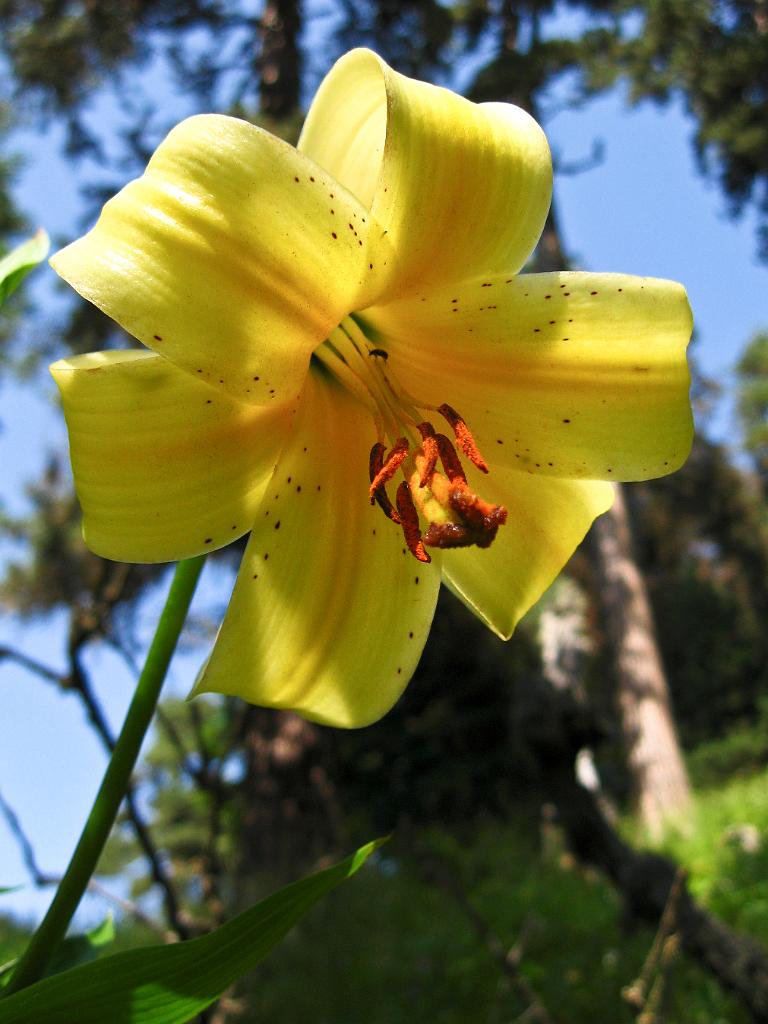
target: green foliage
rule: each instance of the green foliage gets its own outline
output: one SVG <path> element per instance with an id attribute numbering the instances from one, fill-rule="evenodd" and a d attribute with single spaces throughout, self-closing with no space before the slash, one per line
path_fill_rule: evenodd
<path id="1" fill-rule="evenodd" d="M 725 785 L 738 777 L 748 777 L 764 769 L 768 762 L 768 705 L 764 699 L 760 707 L 760 714 L 755 722 L 743 724 L 730 729 L 725 735 L 701 744 L 689 753 L 687 761 L 692 780 L 697 787 L 713 787 Z"/>
<path id="2" fill-rule="evenodd" d="M 531 990 L 545 1007 L 553 1024 L 591 1024 L 595 1021 L 632 1024 L 638 1016 L 622 997 L 622 990 L 637 978 L 655 936 L 648 928 L 622 928 L 621 909 L 614 891 L 594 872 L 581 870 L 562 846 L 558 829 L 542 825 L 534 808 L 501 825 L 487 822 L 459 832 L 434 831 L 415 848 L 389 849 L 377 872 L 367 872 L 354 887 L 344 888 L 331 906 L 323 903 L 238 992 L 243 1006 L 242 1024 L 267 1020 L 274 1024 L 399 1024 L 407 1020 L 444 1024 L 502 1024 L 514 1020 L 537 1019 L 530 1011 Z M 747 1024 L 747 1014 L 709 978 L 683 958 L 671 967 L 666 1024 Z M 502 951 L 519 950 L 522 985 L 500 968 L 473 915 L 500 941 Z M 739 888 L 740 877 L 720 875 L 722 884 Z M 723 871 L 737 866 L 720 862 Z"/>
<path id="3" fill-rule="evenodd" d="M 738 391 L 737 396 L 737 408 L 744 435 L 744 446 L 753 460 L 761 481 L 764 493 L 768 492 L 768 332 L 760 332 L 752 338 L 736 366 Z"/>
<path id="4" fill-rule="evenodd" d="M 39 229 L 34 236 L 12 250 L 0 260 L 0 306 L 15 291 L 25 276 L 47 256 L 50 246 L 47 234 L 43 229 Z"/>
<path id="5" fill-rule="evenodd" d="M 79 967 L 39 982 L 0 1001 L 0 1024 L 27 1024 L 32 1019 L 38 1024 L 103 1024 L 105 1019 L 121 1024 L 183 1024 L 216 1000 L 230 985 L 262 959 L 321 897 L 357 872 L 382 841 L 368 844 L 338 865 L 289 886 L 241 914 L 216 931 L 188 942 L 133 950 L 101 960 L 96 964 Z"/>
<path id="6" fill-rule="evenodd" d="M 102 923 L 87 932 L 67 937 L 57 949 L 46 972 L 47 978 L 80 965 L 92 962 L 98 957 L 102 949 L 114 941 L 115 931 L 112 916 L 108 915 Z M 17 957 L 0 966 L 0 990 L 9 982 Z"/>
<path id="7" fill-rule="evenodd" d="M 698 792 L 695 796 L 690 834 L 671 832 L 664 847 L 690 871 L 689 886 L 694 895 L 729 924 L 752 935 L 763 943 L 768 943 L 768 807 L 765 797 L 768 772 L 764 770 L 745 778 L 736 778 L 722 786 Z"/>

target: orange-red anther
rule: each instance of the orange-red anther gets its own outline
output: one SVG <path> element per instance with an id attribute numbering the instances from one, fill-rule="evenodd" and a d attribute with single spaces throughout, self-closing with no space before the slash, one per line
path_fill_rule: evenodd
<path id="1" fill-rule="evenodd" d="M 401 524 L 408 549 L 421 562 L 429 563 L 431 558 L 425 549 L 420 530 L 418 514 L 412 499 L 408 485 L 404 480 L 399 486 L 396 495 L 397 508 L 401 519 Z"/>
<path id="2" fill-rule="evenodd" d="M 371 498 L 371 504 L 377 503 L 388 518 L 398 525 L 402 522 L 400 517 L 390 501 L 383 484 L 376 489 Z M 369 460 L 369 476 L 372 482 L 383 467 L 385 448 L 384 444 L 377 442 L 371 449 Z"/>
<path id="3" fill-rule="evenodd" d="M 464 419 L 450 406 L 444 403 L 437 409 L 447 421 L 453 430 L 460 448 L 473 464 L 484 473 L 488 473 L 488 467 L 479 450 L 472 434 Z"/>
<path id="4" fill-rule="evenodd" d="M 424 457 L 424 461 L 421 468 L 421 474 L 419 483 L 420 487 L 425 487 L 431 478 L 436 466 L 439 452 L 437 441 L 434 429 L 431 424 L 426 421 L 417 425 L 417 428 L 422 436 L 422 444 L 421 446 Z"/>
<path id="5" fill-rule="evenodd" d="M 441 461 L 447 477 L 451 483 L 462 483 L 466 484 L 466 478 L 458 456 L 452 443 L 444 434 L 437 434 L 435 435 Z"/>
<path id="6" fill-rule="evenodd" d="M 369 495 L 371 499 L 375 499 L 376 492 L 393 477 L 402 463 L 408 455 L 409 445 L 406 438 L 398 438 L 389 454 L 383 460 L 382 464 L 371 480 Z M 374 453 L 372 449 L 371 456 L 371 464 L 373 464 Z M 378 443 L 373 449 L 379 448 Z"/>

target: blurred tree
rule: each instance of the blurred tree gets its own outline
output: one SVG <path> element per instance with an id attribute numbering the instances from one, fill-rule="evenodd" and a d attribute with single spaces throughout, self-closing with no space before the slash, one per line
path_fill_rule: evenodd
<path id="1" fill-rule="evenodd" d="M 750 206 L 757 212 L 760 255 L 768 261 L 768 6 L 761 0 L 620 0 L 602 5 L 607 16 L 604 24 L 585 33 L 580 50 L 586 93 L 602 90 L 621 79 L 626 80 L 633 103 L 646 98 L 662 104 L 679 97 L 695 121 L 694 148 L 703 173 L 716 180 L 736 216 Z"/>
<path id="2" fill-rule="evenodd" d="M 737 380 L 737 408 L 744 436 L 743 444 L 753 463 L 764 498 L 768 495 L 768 332 L 760 332 L 751 339 L 736 366 Z"/>

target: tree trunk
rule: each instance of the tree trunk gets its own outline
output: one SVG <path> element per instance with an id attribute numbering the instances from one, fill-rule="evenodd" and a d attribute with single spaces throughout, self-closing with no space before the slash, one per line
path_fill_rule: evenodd
<path id="1" fill-rule="evenodd" d="M 597 520 L 592 529 L 594 561 L 598 577 L 603 620 L 613 658 L 625 745 L 637 809 L 652 834 L 658 836 L 666 820 L 687 810 L 690 800 L 689 786 L 672 715 L 667 682 L 656 638 L 651 609 L 643 579 L 633 556 L 630 524 L 621 488 L 617 486 L 616 498 L 612 510 Z"/>
<path id="2" fill-rule="evenodd" d="M 673 719 L 667 681 L 656 637 L 652 612 L 644 580 L 633 555 L 630 525 L 620 485 L 616 485 L 616 497 L 613 507 L 596 521 L 592 528 L 592 555 L 599 586 L 598 598 L 611 651 L 628 766 L 631 775 L 634 803 L 651 835 L 658 838 L 665 821 L 684 813 L 690 804 L 690 789 Z M 553 271 L 567 267 L 553 207 L 550 211 L 536 255 L 536 270 Z"/>
<path id="3" fill-rule="evenodd" d="M 260 107 L 263 114 L 277 121 L 286 120 L 296 113 L 300 102 L 301 56 L 298 46 L 298 36 L 301 25 L 300 0 L 266 0 L 261 22 L 261 52 L 259 62 L 260 94 Z"/>

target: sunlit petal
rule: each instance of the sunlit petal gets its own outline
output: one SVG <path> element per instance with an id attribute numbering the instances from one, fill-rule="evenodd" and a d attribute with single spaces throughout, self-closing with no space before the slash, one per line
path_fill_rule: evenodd
<path id="1" fill-rule="evenodd" d="M 443 560 L 444 579 L 454 593 L 500 637 L 508 640 L 518 622 L 554 580 L 583 538 L 595 518 L 607 510 L 613 502 L 614 485 L 601 481 L 560 480 L 507 469 L 496 469 L 486 478 L 474 471 L 470 472 L 470 481 L 488 500 L 506 506 L 508 514 L 507 522 L 499 531 L 495 541 L 488 549 L 469 548 L 445 553 Z"/>
<path id="2" fill-rule="evenodd" d="M 293 147 L 243 120 L 203 114 L 180 123 L 157 149 L 145 172 L 105 205 L 95 229 L 54 256 L 52 264 L 59 274 L 139 340 L 192 374 L 250 404 L 279 404 L 299 392 L 312 350 L 357 302 L 378 270 L 380 247 L 375 238 L 369 247 L 370 214 L 342 187 Z"/>
<path id="3" fill-rule="evenodd" d="M 355 50 L 339 60 L 321 85 L 308 114 L 298 146 L 356 194 L 386 231 L 397 253 L 387 294 L 409 294 L 478 273 L 521 268 L 539 238 L 549 206 L 551 194 L 551 159 L 544 134 L 534 120 L 518 107 L 499 103 L 476 105 L 450 91 L 399 75 L 369 50 Z"/>
<path id="4" fill-rule="evenodd" d="M 77 490 L 84 516 L 83 534 L 89 547 L 103 557 L 134 562 L 168 561 L 211 550 L 226 544 L 248 531 L 290 426 L 291 407 L 261 409 L 239 403 L 176 368 L 163 358 L 144 351 L 112 351 L 78 356 L 55 363 L 51 369 L 60 390 L 69 431 L 71 455 Z"/>
<path id="5" fill-rule="evenodd" d="M 224 623 L 212 654 L 195 692 L 214 691 L 238 695 L 255 704 L 293 709 L 316 721 L 347 727 L 364 725 L 382 716 L 399 697 L 417 664 L 433 615 L 440 578 L 437 565 L 420 565 L 407 551 L 400 531 L 368 503 L 368 455 L 371 437 L 370 420 L 362 406 L 319 370 L 311 372 L 302 398 L 296 433 L 284 451 L 258 514 Z"/>
<path id="6" fill-rule="evenodd" d="M 692 427 L 685 348 L 691 334 L 691 316 L 684 289 L 675 282 L 613 274 L 561 273 L 502 277 L 488 276 L 435 291 L 424 299 L 405 300 L 367 311 L 365 319 L 379 331 L 379 343 L 389 351 L 389 367 L 422 398 L 436 405 L 446 401 L 460 410 L 473 430 L 488 461 L 560 477 L 627 480 L 657 477 L 680 467 L 690 450 Z"/>

